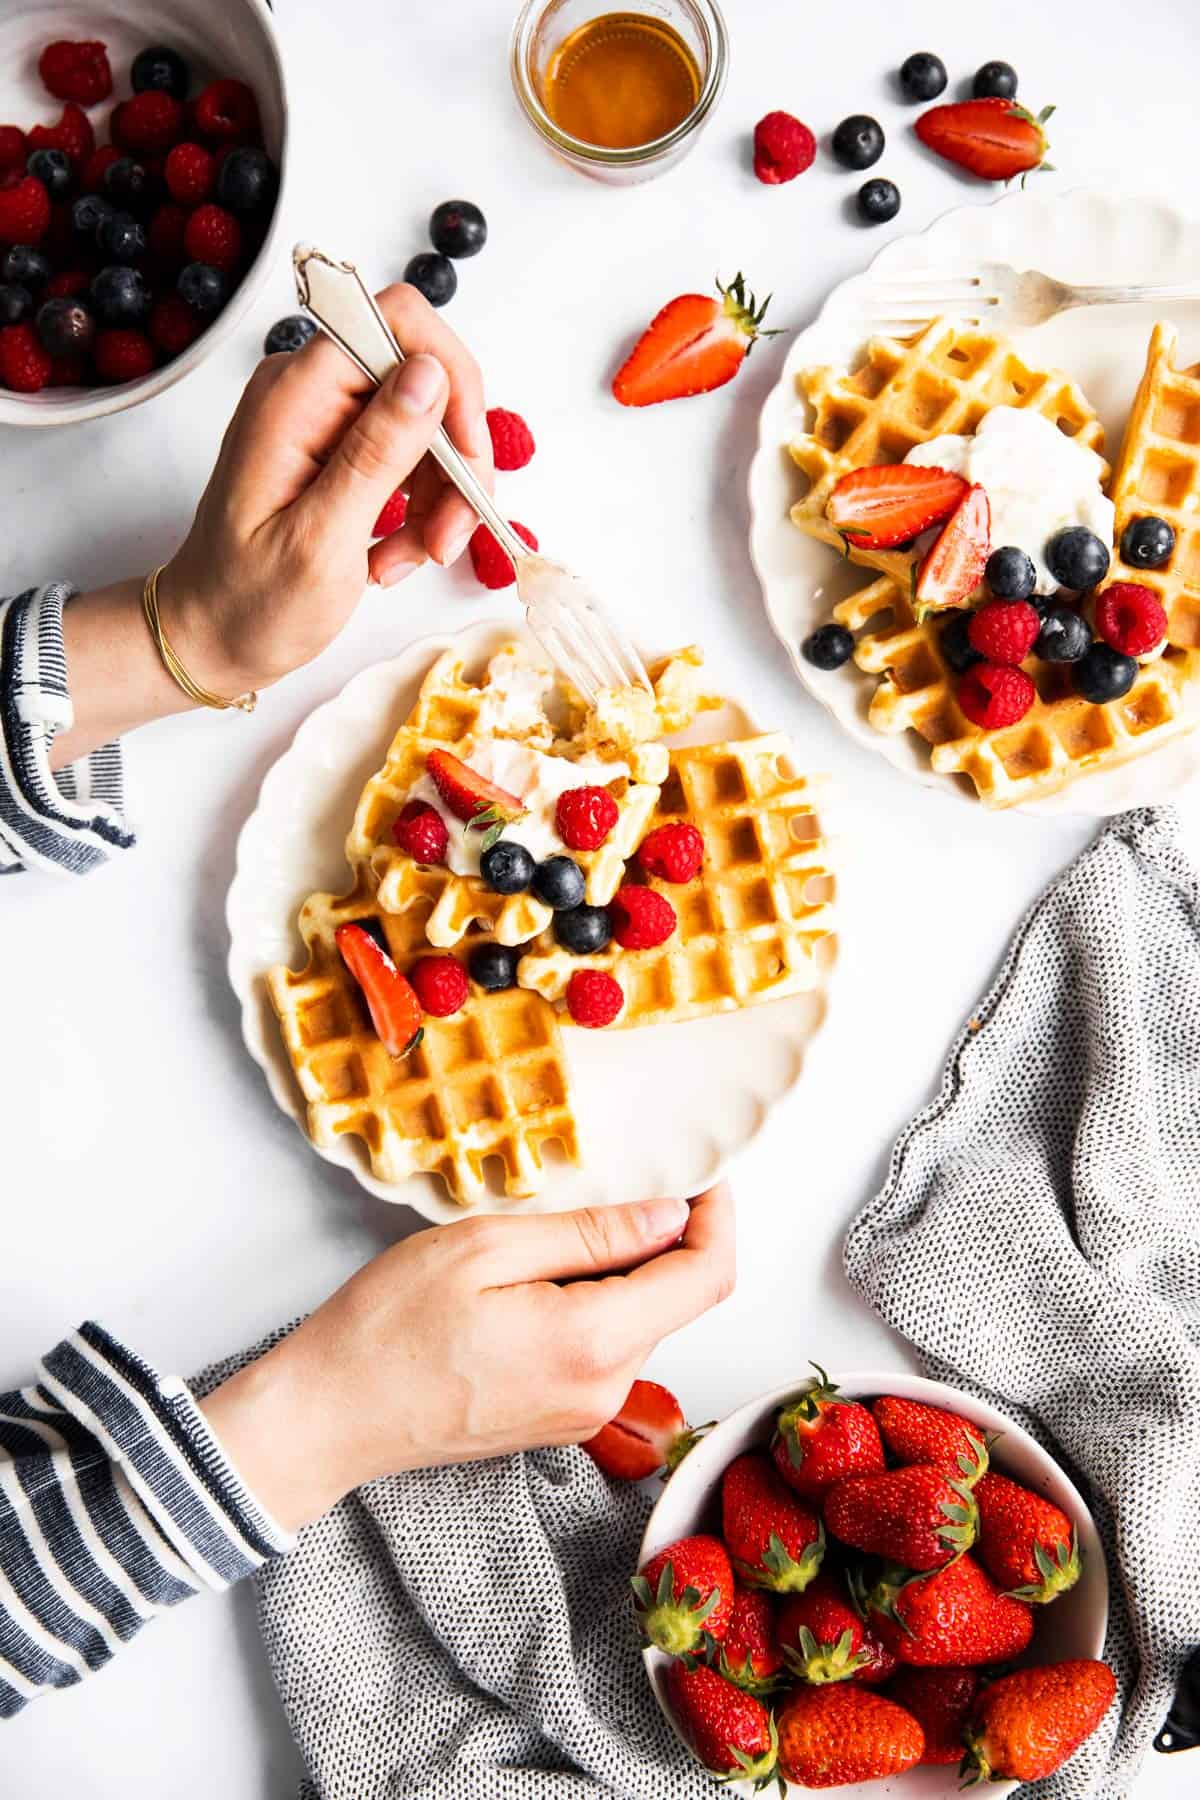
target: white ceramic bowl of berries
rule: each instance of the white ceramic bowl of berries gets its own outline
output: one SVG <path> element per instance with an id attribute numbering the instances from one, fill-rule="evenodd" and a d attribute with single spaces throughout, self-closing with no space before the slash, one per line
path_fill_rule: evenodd
<path id="1" fill-rule="evenodd" d="M 263 283 L 280 228 L 280 194 L 286 164 L 287 90 L 274 27 L 266 0 L 228 0 L 207 8 L 194 0 L 156 0 L 122 9 L 63 8 L 58 0 L 16 0 L 0 20 L 0 423 L 32 427 L 78 422 L 140 404 L 187 375 L 234 332 Z"/>
<path id="2" fill-rule="evenodd" d="M 747 1777 L 735 1792 L 783 1776 L 790 1791 L 833 1786 L 848 1794 L 946 1800 L 960 1792 L 960 1760 L 971 1773 L 985 1763 L 990 1793 L 1014 1792 L 1021 1778 L 1006 1776 L 1036 1738 L 1040 1755 L 1066 1759 L 1112 1705 L 1116 1683 L 1101 1661 L 1108 1613 L 1108 1575 L 1094 1522 L 1079 1491 L 1054 1459 L 1017 1422 L 945 1384 L 891 1371 L 803 1377 L 747 1403 L 697 1440 L 671 1475 L 648 1522 L 640 1553 L 636 1608 L 650 1643 L 643 1656 L 654 1692 L 672 1728 L 715 1774 Z M 712 1604 L 713 1586 L 730 1585 L 733 1591 Z"/>

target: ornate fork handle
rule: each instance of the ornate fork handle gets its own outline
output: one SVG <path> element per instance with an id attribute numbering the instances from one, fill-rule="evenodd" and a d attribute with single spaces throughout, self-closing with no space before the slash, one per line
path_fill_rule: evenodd
<path id="1" fill-rule="evenodd" d="M 1200 298 L 1200 280 L 1185 284 L 1129 285 L 1062 286 L 1062 308 L 1102 304 L 1119 304 L 1143 301 Z"/>

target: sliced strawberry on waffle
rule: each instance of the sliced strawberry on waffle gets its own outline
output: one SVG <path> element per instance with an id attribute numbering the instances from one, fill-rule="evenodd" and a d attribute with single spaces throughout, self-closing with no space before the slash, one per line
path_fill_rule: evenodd
<path id="1" fill-rule="evenodd" d="M 422 1011 L 416 992 L 369 929 L 358 923 L 344 923 L 337 928 L 335 938 L 341 957 L 362 991 L 376 1032 L 389 1055 L 399 1058 L 414 1049 L 422 1034 Z"/>
<path id="2" fill-rule="evenodd" d="M 526 810 L 519 798 L 486 779 L 450 752 L 437 749 L 430 752 L 426 760 L 426 768 L 442 798 L 454 815 L 474 828 L 487 829 L 512 823 L 524 816 Z"/>
<path id="3" fill-rule="evenodd" d="M 885 549 L 909 542 L 923 531 L 947 518 L 961 501 L 969 486 L 961 476 L 939 468 L 887 463 L 852 470 L 838 481 L 830 494 L 826 510 L 829 521 L 851 549 Z"/>
<path id="4" fill-rule="evenodd" d="M 977 484 L 970 487 L 920 564 L 914 584 L 914 598 L 919 612 L 959 607 L 982 581 L 990 549 L 990 506 L 985 489 Z"/>

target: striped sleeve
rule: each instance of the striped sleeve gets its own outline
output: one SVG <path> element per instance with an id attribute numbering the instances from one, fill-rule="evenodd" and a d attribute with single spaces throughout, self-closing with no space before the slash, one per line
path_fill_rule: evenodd
<path id="1" fill-rule="evenodd" d="M 56 733 L 73 723 L 62 628 L 62 609 L 75 591 L 66 583 L 53 583 L 0 601 L 0 875 L 30 869 L 61 873 L 85 873 L 136 841 L 124 820 L 121 750 L 114 742 L 57 772 L 51 772 L 48 755 Z"/>
<path id="2" fill-rule="evenodd" d="M 88 1322 L 44 1358 L 33 1386 L 0 1395 L 0 1720 L 12 1716 L 46 1689 L 72 1686 L 104 1665 L 149 1619 L 205 1588 L 223 1589 L 295 1543 L 255 1501 L 224 1454 L 188 1388 L 177 1378 L 164 1378 L 98 1326 Z"/>

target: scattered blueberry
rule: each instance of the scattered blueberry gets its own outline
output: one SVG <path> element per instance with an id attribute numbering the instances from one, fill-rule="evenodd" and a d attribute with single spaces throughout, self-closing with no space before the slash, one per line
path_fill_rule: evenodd
<path id="1" fill-rule="evenodd" d="M 1046 544 L 1044 553 L 1047 566 L 1060 586 L 1076 591 L 1089 589 L 1103 579 L 1108 570 L 1110 558 L 1108 549 L 1094 533 L 1082 526 L 1072 526 L 1059 531 Z"/>
<path id="2" fill-rule="evenodd" d="M 181 271 L 177 280 L 177 289 L 182 298 L 199 313 L 212 313 L 218 311 L 223 305 L 228 295 L 228 278 L 213 266 L 199 262 L 188 263 Z"/>
<path id="3" fill-rule="evenodd" d="M 155 88 L 164 91 L 181 101 L 187 98 L 190 75 L 188 65 L 180 54 L 168 46 L 151 46 L 139 52 L 133 62 L 131 70 L 131 84 L 135 93 Z"/>
<path id="4" fill-rule="evenodd" d="M 124 265 L 110 265 L 101 269 L 90 284 L 90 294 L 97 313 L 104 324 L 115 326 L 130 326 L 139 322 L 148 308 L 149 296 L 142 276 L 138 270 Z"/>
<path id="5" fill-rule="evenodd" d="M 857 210 L 864 222 L 872 224 L 886 223 L 896 216 L 900 208 L 901 198 L 897 186 L 888 179 L 874 178 L 865 182 L 856 195 Z"/>
<path id="6" fill-rule="evenodd" d="M 277 191 L 278 179 L 275 165 L 262 149 L 251 146 L 242 146 L 233 150 L 222 162 L 216 183 L 216 196 L 219 203 L 235 214 L 245 216 L 263 212 L 272 205 Z"/>
<path id="7" fill-rule="evenodd" d="M 15 324 L 29 317 L 33 307 L 32 297 L 28 289 L 18 284 L 5 282 L 0 285 L 0 326 Z"/>
<path id="8" fill-rule="evenodd" d="M 71 297 L 52 297 L 44 302 L 38 311 L 35 323 L 38 336 L 43 346 L 50 355 L 56 357 L 86 354 L 91 347 L 95 332 L 95 322 L 89 309 L 80 299 Z"/>
<path id="9" fill-rule="evenodd" d="M 95 241 L 100 253 L 117 263 L 134 263 L 142 257 L 146 250 L 146 234 L 143 226 L 130 212 L 110 211 L 108 216 L 101 218 L 96 228 Z"/>
<path id="10" fill-rule="evenodd" d="M 28 245 L 17 244 L 10 247 L 4 256 L 0 271 L 4 282 L 18 285 L 32 292 L 44 286 L 52 274 L 52 265 L 44 253 Z"/>
<path id="11" fill-rule="evenodd" d="M 460 259 L 475 255 L 484 247 L 487 237 L 487 225 L 483 213 L 473 203 L 462 200 L 450 200 L 437 206 L 431 216 L 429 226 L 430 239 L 436 250 L 446 257 Z"/>
<path id="12" fill-rule="evenodd" d="M 1003 546 L 990 553 L 985 570 L 985 579 L 992 594 L 998 598 L 1009 600 L 1029 600 L 1033 594 L 1036 583 L 1036 571 L 1032 560 L 1025 551 L 1015 546 Z"/>
<path id="13" fill-rule="evenodd" d="M 527 890 L 534 878 L 536 864 L 532 855 L 526 847 L 518 842 L 501 838 L 481 855 L 480 870 L 483 880 L 493 891 L 503 894 L 513 894 Z"/>
<path id="14" fill-rule="evenodd" d="M 435 307 L 444 306 L 453 298 L 457 288 L 457 275 L 452 262 L 444 255 L 433 251 L 420 253 L 411 258 L 404 271 L 404 280 L 412 285 Z"/>
<path id="15" fill-rule="evenodd" d="M 905 97 L 914 102 L 927 102 L 937 97 L 947 87 L 948 77 L 944 62 L 934 54 L 929 52 L 917 52 L 906 58 L 899 71 L 900 86 Z"/>
<path id="16" fill-rule="evenodd" d="M 73 172 L 71 160 L 67 153 L 57 148 L 39 148 L 32 152 L 27 160 L 27 173 L 40 181 L 52 199 L 62 199 L 72 186 Z"/>
<path id="17" fill-rule="evenodd" d="M 1086 655 L 1092 642 L 1092 634 L 1085 620 L 1073 608 L 1056 605 L 1047 608 L 1034 649 L 1035 655 L 1048 662 L 1075 663 Z"/>
<path id="18" fill-rule="evenodd" d="M 1130 690 L 1137 675 L 1138 665 L 1134 659 L 1101 642 L 1094 642 L 1073 668 L 1072 675 L 1074 686 L 1081 697 L 1094 704 L 1102 704 L 1122 697 Z"/>
<path id="19" fill-rule="evenodd" d="M 469 956 L 468 967 L 470 976 L 479 986 L 488 991 L 500 991 L 515 986 L 520 953 L 518 949 L 487 940 L 476 946 Z"/>
<path id="20" fill-rule="evenodd" d="M 72 228 L 79 235 L 94 240 L 97 229 L 102 220 L 112 215 L 114 209 L 109 201 L 99 194 L 84 194 L 73 202 L 71 213 Z"/>
<path id="21" fill-rule="evenodd" d="M 119 206 L 136 209 L 144 205 L 150 197 L 150 181 L 145 167 L 132 157 L 122 156 L 108 166 L 102 178 L 104 190 L 107 197 Z"/>
<path id="22" fill-rule="evenodd" d="M 575 955 L 595 954 L 608 946 L 612 936 L 611 919 L 607 908 L 584 905 L 580 905 L 568 910 L 556 912 L 553 924 L 555 936 L 560 945 Z"/>
<path id="23" fill-rule="evenodd" d="M 973 80 L 972 93 L 975 98 L 995 97 L 1009 99 L 1014 98 L 1017 92 L 1018 82 L 1017 74 L 1010 64 L 999 60 L 993 60 L 984 64 L 977 70 Z"/>
<path id="24" fill-rule="evenodd" d="M 835 159 L 849 169 L 862 170 L 876 163 L 883 153 L 885 142 L 883 131 L 877 120 L 868 115 L 850 115 L 839 124 L 833 134 L 832 148 Z"/>
<path id="25" fill-rule="evenodd" d="M 955 611 L 941 628 L 940 646 L 947 664 L 953 673 L 960 675 L 973 665 L 983 659 L 970 643 L 968 637 L 968 630 L 971 614 L 965 611 Z"/>
<path id="26" fill-rule="evenodd" d="M 1163 519 L 1151 515 L 1132 519 L 1122 534 L 1120 546 L 1121 557 L 1126 564 L 1136 568 L 1157 568 L 1166 563 L 1172 555 L 1175 545 L 1175 533 L 1171 525 Z"/>
<path id="27" fill-rule="evenodd" d="M 828 671 L 837 669 L 847 662 L 853 652 L 854 640 L 850 631 L 838 624 L 830 623 L 817 628 L 801 645 L 801 651 L 805 658 L 816 667 Z"/>
<path id="28" fill-rule="evenodd" d="M 304 347 L 316 333 L 317 327 L 309 317 L 297 314 L 284 317 L 275 322 L 266 334 L 264 341 L 264 354 L 269 355 L 282 352 L 294 352 Z"/>
<path id="29" fill-rule="evenodd" d="M 556 912 L 578 907 L 584 901 L 585 879 L 582 869 L 573 859 L 565 855 L 554 855 L 538 864 L 533 875 L 532 886 L 535 895 Z"/>

